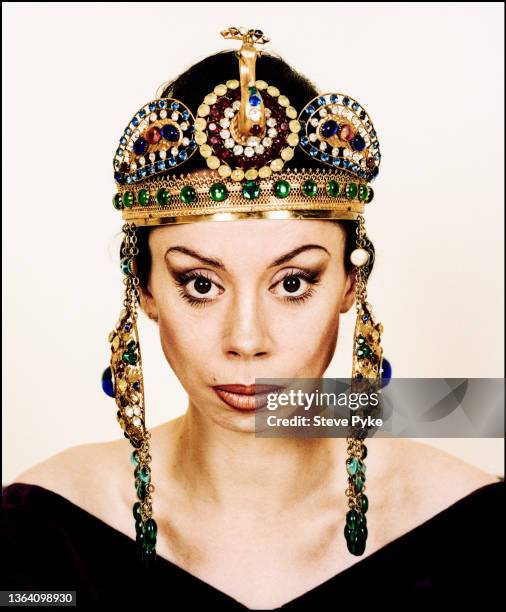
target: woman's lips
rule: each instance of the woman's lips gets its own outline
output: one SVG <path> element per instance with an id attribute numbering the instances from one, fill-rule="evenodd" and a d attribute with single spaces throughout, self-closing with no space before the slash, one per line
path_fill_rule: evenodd
<path id="1" fill-rule="evenodd" d="M 249 411 L 263 408 L 267 403 L 267 396 L 272 393 L 276 393 L 283 389 L 279 386 L 263 385 L 221 385 L 213 387 L 217 395 L 228 405 L 236 409 L 241 410 Z"/>

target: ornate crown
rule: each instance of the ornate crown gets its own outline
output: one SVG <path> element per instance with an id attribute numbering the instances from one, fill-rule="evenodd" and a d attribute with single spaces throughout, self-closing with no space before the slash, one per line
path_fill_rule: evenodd
<path id="1" fill-rule="evenodd" d="M 377 177 L 381 156 L 375 130 L 366 110 L 350 96 L 337 93 L 321 94 L 308 101 L 302 110 L 295 109 L 277 87 L 255 77 L 256 58 L 262 54 L 255 46 L 269 41 L 260 30 L 232 27 L 220 32 L 224 38 L 243 41 L 238 53 L 240 80 L 232 79 L 216 85 L 205 97 L 194 115 L 183 101 L 161 96 L 165 83 L 157 92 L 155 99 L 143 105 L 129 122 L 121 138 L 113 162 L 117 191 L 113 199 L 114 208 L 121 210 L 124 221 L 138 225 L 157 225 L 210 219 L 223 220 L 245 217 L 285 218 L 289 217 L 356 219 L 375 195 L 369 183 Z M 286 169 L 284 164 L 293 159 L 295 147 L 300 147 L 307 155 L 321 163 L 321 167 L 309 170 Z M 177 175 L 170 171 L 185 164 L 197 151 L 205 159 L 209 170 Z"/>

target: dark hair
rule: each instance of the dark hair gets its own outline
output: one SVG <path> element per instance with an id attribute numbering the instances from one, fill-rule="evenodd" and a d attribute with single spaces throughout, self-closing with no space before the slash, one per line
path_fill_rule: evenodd
<path id="1" fill-rule="evenodd" d="M 217 84 L 236 77 L 238 70 L 238 60 L 235 51 L 225 50 L 207 57 L 193 65 L 173 80 L 166 84 L 160 96 L 178 99 L 186 104 L 194 115 L 205 96 L 212 91 Z M 256 61 L 256 73 L 270 85 L 274 85 L 290 99 L 290 104 L 300 110 L 313 98 L 320 94 L 318 89 L 308 78 L 297 72 L 278 55 L 264 52 Z M 148 243 L 148 235 L 154 226 L 138 226 L 137 231 L 139 253 L 137 257 L 137 273 L 142 290 L 147 287 L 151 266 L 151 256 Z M 357 221 L 332 221 L 341 224 L 346 233 L 344 260 L 347 273 L 353 268 L 348 256 L 355 247 Z M 284 168 L 314 169 L 321 168 L 322 164 L 302 151 L 299 147 L 295 147 L 293 159 L 285 163 Z M 198 170 L 209 170 L 205 160 L 200 154 L 194 154 L 184 165 L 184 173 Z M 374 262 L 374 245 L 367 239 L 367 248 L 370 252 L 369 274 Z M 181 173 L 181 167 L 164 172 L 166 176 Z"/>

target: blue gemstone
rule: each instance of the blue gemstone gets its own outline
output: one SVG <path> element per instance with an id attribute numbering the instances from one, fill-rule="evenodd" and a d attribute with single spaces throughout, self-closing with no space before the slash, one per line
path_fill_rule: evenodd
<path id="1" fill-rule="evenodd" d="M 311 105 L 305 109 L 305 113 L 310 114 L 310 115 L 314 113 L 315 112 L 315 108 Z"/>
<path id="2" fill-rule="evenodd" d="M 305 136 L 300 139 L 301 146 L 307 146 L 309 143 L 309 139 Z"/>
<path id="3" fill-rule="evenodd" d="M 170 124 L 166 124 L 161 128 L 160 132 L 162 137 L 171 142 L 176 142 L 179 138 L 179 131 L 174 125 Z"/>
<path id="4" fill-rule="evenodd" d="M 352 105 L 352 109 L 355 111 L 357 111 L 359 108 L 359 104 L 356 102 L 355 101 Z"/>
<path id="5" fill-rule="evenodd" d="M 180 151 L 178 157 L 182 160 L 186 160 L 187 158 L 187 154 L 185 150 L 181 150 L 183 151 Z"/>
<path id="6" fill-rule="evenodd" d="M 339 124 L 334 120 L 328 120 L 322 125 L 321 129 L 321 133 L 324 138 L 329 138 L 333 136 L 338 132 L 339 128 Z"/>
<path id="7" fill-rule="evenodd" d="M 139 156 L 143 155 L 146 151 L 148 148 L 148 144 L 146 140 L 142 137 L 139 137 L 135 142 L 133 148 L 135 154 Z"/>
<path id="8" fill-rule="evenodd" d="M 332 94 L 330 97 L 330 101 L 333 103 L 337 103 L 338 101 L 338 96 L 336 94 Z"/>
<path id="9" fill-rule="evenodd" d="M 148 107 L 150 112 L 154 111 L 156 108 L 156 103 L 152 102 L 151 102 Z"/>
<path id="10" fill-rule="evenodd" d="M 317 99 L 318 105 L 322 106 L 326 104 L 327 103 L 325 98 L 326 97 L 322 96 Z"/>
<path id="11" fill-rule="evenodd" d="M 312 146 L 309 152 L 311 156 L 316 156 L 318 153 L 318 149 Z"/>
<path id="12" fill-rule="evenodd" d="M 169 158 L 168 162 L 171 167 L 175 166 L 177 164 L 177 160 L 173 157 Z"/>
<path id="13" fill-rule="evenodd" d="M 374 179 L 377 176 L 378 172 L 378 168 L 376 165 L 372 170 L 371 174 Z"/>
<path id="14" fill-rule="evenodd" d="M 172 110 L 178 110 L 179 106 L 179 103 L 177 102 L 172 102 L 171 107 Z"/>
<path id="15" fill-rule="evenodd" d="M 192 150 L 196 148 L 197 144 L 196 144 L 195 140 L 191 140 L 188 146 L 188 149 Z"/>
<path id="16" fill-rule="evenodd" d="M 350 101 L 348 97 L 346 95 L 343 99 L 343 104 L 347 106 L 348 106 Z"/>
<path id="17" fill-rule="evenodd" d="M 356 134 L 351 140 L 351 145 L 355 151 L 362 151 L 365 147 L 365 141 L 363 137 L 359 134 Z"/>
<path id="18" fill-rule="evenodd" d="M 131 131 L 130 127 L 127 127 L 124 132 L 127 135 L 131 135 L 132 132 Z"/>
<path id="19" fill-rule="evenodd" d="M 126 331 L 130 331 L 131 327 L 132 327 L 131 323 L 126 323 L 124 326 L 124 330 Z"/>
<path id="20" fill-rule="evenodd" d="M 158 106 L 161 110 L 162 109 L 166 107 L 166 101 L 164 100 L 159 100 L 158 102 Z"/>
<path id="21" fill-rule="evenodd" d="M 188 119 L 190 115 L 188 111 L 186 110 L 185 110 L 182 112 L 182 116 L 184 120 L 187 120 Z"/>
<path id="22" fill-rule="evenodd" d="M 252 94 L 254 95 L 250 95 L 249 100 L 249 104 L 253 106 L 259 106 L 261 103 L 261 99 L 258 95 Z"/>
<path id="23" fill-rule="evenodd" d="M 102 388 L 105 393 L 110 397 L 115 397 L 114 388 L 112 377 L 112 372 L 110 366 L 103 371 L 102 378 Z"/>
<path id="24" fill-rule="evenodd" d="M 137 117 L 134 117 L 131 122 L 134 127 L 137 127 L 139 123 L 139 121 Z"/>
<path id="25" fill-rule="evenodd" d="M 123 150 L 120 148 L 118 148 L 116 152 L 116 155 L 119 157 L 123 157 Z"/>
<path id="26" fill-rule="evenodd" d="M 132 182 L 132 178 L 129 176 L 126 177 L 126 182 L 127 184 L 131 184 Z"/>
<path id="27" fill-rule="evenodd" d="M 165 163 L 164 161 L 160 161 L 156 163 L 158 171 L 159 170 L 164 170 L 165 168 Z"/>
<path id="28" fill-rule="evenodd" d="M 190 125 L 186 131 L 187 133 L 191 134 L 195 132 L 195 126 L 191 125 L 191 127 Z"/>
<path id="29" fill-rule="evenodd" d="M 382 363 L 381 373 L 382 383 L 382 387 L 387 386 L 391 378 L 392 374 L 392 370 L 390 362 L 385 358 L 383 356 Z"/>
<path id="30" fill-rule="evenodd" d="M 365 111 L 362 110 L 359 116 L 361 120 L 364 120 L 366 116 L 366 115 Z"/>
<path id="31" fill-rule="evenodd" d="M 353 167 L 352 165 L 351 169 L 353 172 L 357 172 L 359 170 L 359 166 L 357 164 L 353 164 Z"/>
<path id="32" fill-rule="evenodd" d="M 359 172 L 359 176 L 362 178 L 365 178 L 366 176 L 366 172 L 362 170 Z"/>
<path id="33" fill-rule="evenodd" d="M 139 171 L 139 175 L 142 177 L 145 177 L 147 173 L 145 168 L 144 168 Z"/>
<path id="34" fill-rule="evenodd" d="M 325 162 L 329 160 L 329 155 L 327 153 L 323 152 L 322 151 L 321 157 L 322 161 L 326 161 Z"/>
<path id="35" fill-rule="evenodd" d="M 343 165 L 345 168 L 349 168 L 349 167 L 351 164 L 352 163 L 348 160 L 343 160 Z"/>
<path id="36" fill-rule="evenodd" d="M 132 383 L 134 384 L 132 385 L 135 390 L 138 391 L 140 390 L 140 383 L 138 382 L 134 382 L 136 383 Z"/>
<path id="37" fill-rule="evenodd" d="M 118 172 L 115 172 L 114 175 L 114 180 L 120 184 L 124 184 L 125 180 L 125 179 L 124 175 Z"/>
<path id="38" fill-rule="evenodd" d="M 123 136 L 120 140 L 120 144 L 122 145 L 126 145 L 127 143 L 127 139 Z"/>
<path id="39" fill-rule="evenodd" d="M 149 166 L 148 171 L 151 175 L 152 174 L 156 172 L 156 168 L 155 165 L 150 165 L 152 166 Z"/>
<path id="40" fill-rule="evenodd" d="M 339 167 L 341 164 L 341 160 L 338 158 L 333 158 L 333 162 L 332 162 L 334 166 Z"/>
<path id="41" fill-rule="evenodd" d="M 139 112 L 139 114 L 140 118 L 141 118 L 145 117 L 146 113 L 145 109 L 141 109 Z"/>
<path id="42" fill-rule="evenodd" d="M 366 322 L 367 321 L 369 320 L 369 316 L 367 315 L 363 315 L 362 317 L 362 321 Z"/>

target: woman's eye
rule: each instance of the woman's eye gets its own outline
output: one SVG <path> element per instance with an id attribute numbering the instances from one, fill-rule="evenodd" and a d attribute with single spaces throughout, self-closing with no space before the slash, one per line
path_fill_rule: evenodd
<path id="1" fill-rule="evenodd" d="M 284 276 L 275 286 L 281 290 L 280 295 L 287 301 L 298 301 L 306 299 L 313 293 L 312 285 L 314 285 L 318 283 L 317 275 L 301 271 L 297 271 L 295 272 L 291 272 Z"/>
<path id="2" fill-rule="evenodd" d="M 211 301 L 216 298 L 219 293 L 216 283 L 202 273 L 190 273 L 186 274 L 182 273 L 176 282 L 180 289 L 181 296 L 192 304 L 196 305 Z"/>

